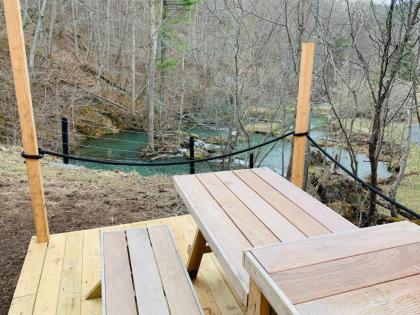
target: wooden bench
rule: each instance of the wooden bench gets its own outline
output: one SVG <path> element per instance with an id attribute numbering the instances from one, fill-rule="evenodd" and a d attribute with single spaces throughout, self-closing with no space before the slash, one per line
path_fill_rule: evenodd
<path id="1" fill-rule="evenodd" d="M 208 245 L 221 264 L 233 291 L 244 309 L 248 306 L 249 276 L 242 264 L 243 252 L 251 248 L 281 242 L 301 240 L 306 238 L 357 229 L 357 227 L 326 206 L 269 169 L 265 168 L 231 171 L 191 175 L 174 176 L 175 186 L 186 204 L 198 227 L 195 239 L 192 246 L 187 269 L 193 279 L 196 275 L 203 254 L 209 251 Z"/>
<path id="2" fill-rule="evenodd" d="M 167 315 L 204 314 L 182 261 L 176 249 L 174 240 L 168 226 L 157 226 L 147 228 L 131 229 L 123 231 L 107 232 L 102 233 L 101 238 L 102 278 L 101 287 L 103 314 L 114 314 Z"/>
<path id="3" fill-rule="evenodd" d="M 360 315 L 364 314 L 379 315 L 400 315 L 420 315 L 420 227 L 411 222 L 401 222 L 328 235 L 299 241 L 272 245 L 252 249 L 244 253 L 244 265 L 251 278 L 250 308 L 247 315 L 269 315 L 271 306 L 278 315 L 286 314 L 291 315 L 314 315 L 318 314 L 329 315 Z M 260 300 L 260 290 L 266 299 Z"/>

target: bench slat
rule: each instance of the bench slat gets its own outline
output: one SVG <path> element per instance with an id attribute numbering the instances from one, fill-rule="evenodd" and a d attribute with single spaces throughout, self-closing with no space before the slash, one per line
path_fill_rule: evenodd
<path id="1" fill-rule="evenodd" d="M 188 315 L 202 314 L 201 308 L 199 305 L 191 283 L 184 267 L 181 259 L 177 251 L 172 237 L 167 227 L 165 226 L 157 226 L 159 227 L 149 228 L 149 235 L 158 267 L 165 292 L 167 301 L 172 315 L 181 315 L 190 314 Z"/>
<path id="2" fill-rule="evenodd" d="M 196 175 L 212 196 L 219 204 L 225 212 L 231 219 L 253 246 L 260 246 L 278 242 L 279 240 L 232 192 L 212 173 L 205 173 L 205 174 Z"/>
<path id="3" fill-rule="evenodd" d="M 253 188 L 258 194 L 270 204 L 308 237 L 322 235 L 331 233 L 328 229 L 299 207 L 288 199 L 287 197 L 280 193 L 270 185 L 250 170 L 239 170 L 233 172 L 249 186 Z"/>
<path id="4" fill-rule="evenodd" d="M 103 271 L 102 296 L 105 297 L 104 309 L 104 313 L 110 315 L 117 314 L 137 314 L 137 309 L 134 296 L 134 290 L 132 282 L 128 253 L 124 231 L 118 231 L 116 232 L 107 232 L 102 234 L 103 266 L 104 270 Z"/>
<path id="5" fill-rule="evenodd" d="M 252 189 L 230 171 L 214 173 L 249 209 L 271 230 L 273 234 L 277 236 L 282 242 L 290 241 L 294 241 L 302 239 L 306 239 L 306 236 L 268 203 L 263 199 Z"/>
<path id="6" fill-rule="evenodd" d="M 161 280 L 153 251 L 151 245 L 147 229 L 133 229 L 126 231 L 127 239 L 132 270 L 132 275 L 138 304 L 139 314 L 144 315 L 168 315 L 170 314 L 167 303 L 165 298 Z"/>

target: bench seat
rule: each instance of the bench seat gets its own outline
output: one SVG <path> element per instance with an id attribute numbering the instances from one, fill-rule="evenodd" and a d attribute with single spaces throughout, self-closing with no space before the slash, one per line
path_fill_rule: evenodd
<path id="1" fill-rule="evenodd" d="M 101 233 L 102 290 L 103 314 L 115 314 L 166 315 L 204 314 L 179 254 L 176 249 L 174 240 L 168 226 L 153 227 Z"/>

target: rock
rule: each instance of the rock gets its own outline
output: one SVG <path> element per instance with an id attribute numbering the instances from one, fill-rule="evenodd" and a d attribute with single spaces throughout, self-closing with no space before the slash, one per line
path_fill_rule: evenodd
<path id="1" fill-rule="evenodd" d="M 223 137 L 213 136 L 205 139 L 206 142 L 210 144 L 217 145 L 227 144 L 228 141 L 226 137 Z"/>
<path id="2" fill-rule="evenodd" d="M 197 147 L 199 148 L 195 148 L 194 153 L 194 158 L 197 159 L 201 159 L 205 158 L 209 156 L 209 152 L 203 148 Z M 184 152 L 183 150 L 183 155 L 185 158 L 189 158 L 189 150 L 185 150 Z"/>
<path id="3" fill-rule="evenodd" d="M 310 163 L 313 165 L 323 165 L 326 161 L 325 157 L 324 156 L 321 152 L 317 151 L 310 151 Z"/>
<path id="4" fill-rule="evenodd" d="M 399 161 L 394 161 L 396 162 L 390 162 L 387 167 L 387 170 L 390 172 L 394 173 L 398 173 L 400 169 Z"/>
<path id="5" fill-rule="evenodd" d="M 196 141 L 195 139 L 194 146 L 197 147 L 202 148 L 209 151 L 214 151 L 215 149 L 214 145 L 212 144 L 205 143 L 204 141 L 197 139 Z"/>

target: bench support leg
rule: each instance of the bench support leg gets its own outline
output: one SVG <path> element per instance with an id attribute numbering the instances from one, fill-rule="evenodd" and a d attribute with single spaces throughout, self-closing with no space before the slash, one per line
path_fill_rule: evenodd
<path id="1" fill-rule="evenodd" d="M 199 229 L 197 227 L 197 230 L 192 244 L 190 253 L 187 264 L 187 270 L 189 274 L 191 279 L 195 279 L 198 273 L 199 268 L 202 258 L 205 253 L 209 252 L 209 247 L 205 244 L 207 243 L 203 235 Z"/>
<path id="2" fill-rule="evenodd" d="M 250 279 L 250 288 L 248 298 L 248 304 L 247 308 L 246 315 L 269 315 L 270 313 L 270 306 L 268 302 L 258 287 L 253 280 Z"/>
<path id="3" fill-rule="evenodd" d="M 86 300 L 93 299 L 101 297 L 101 292 L 102 294 L 101 288 L 102 290 L 101 281 L 98 281 L 94 286 L 88 293 L 86 296 Z"/>

